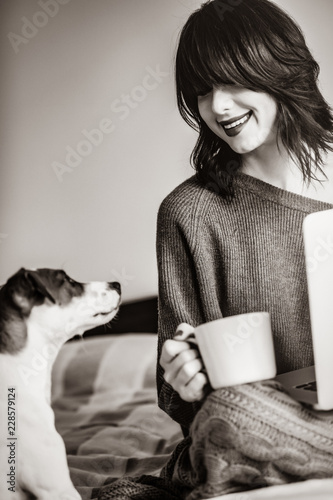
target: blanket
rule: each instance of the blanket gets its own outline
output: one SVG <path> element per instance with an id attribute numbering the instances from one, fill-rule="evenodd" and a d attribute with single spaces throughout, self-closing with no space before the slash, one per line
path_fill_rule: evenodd
<path id="1" fill-rule="evenodd" d="M 84 500 L 117 498 L 121 500 L 138 499 L 178 500 L 188 496 L 217 494 L 231 492 L 222 499 L 243 500 L 315 500 L 331 500 L 333 496 L 333 479 L 308 479 L 312 477 L 332 477 L 331 455 L 332 415 L 309 410 L 289 398 L 276 383 L 270 382 L 237 387 L 213 392 L 206 399 L 192 426 L 190 438 L 183 440 L 179 425 L 172 421 L 157 405 L 155 377 L 157 349 L 157 336 L 145 334 L 111 335 L 67 343 L 60 352 L 53 370 L 52 399 L 57 427 L 65 441 L 72 480 Z M 280 458 L 274 455 L 279 450 Z"/>
<path id="2" fill-rule="evenodd" d="M 64 439 L 72 481 L 84 500 L 96 499 L 100 487 L 117 479 L 147 474 L 157 476 L 170 457 L 177 444 L 182 438 L 180 426 L 158 408 L 155 378 L 156 369 L 157 341 L 156 335 L 144 334 L 129 334 L 127 335 L 110 335 L 67 343 L 60 352 L 54 366 L 52 377 L 52 404 L 55 414 L 55 421 L 57 429 Z"/>
<path id="3" fill-rule="evenodd" d="M 174 500 L 178 499 L 197 500 L 238 492 L 313 479 L 333 478 L 333 412 L 320 412 L 309 409 L 289 397 L 276 381 L 265 381 L 217 390 L 209 395 L 197 415 L 191 427 L 190 436 L 180 443 L 159 478 L 144 476 L 132 480 L 128 478 L 119 480 L 101 489 L 98 498 L 104 500 L 115 498 L 125 500 L 131 499 Z"/>

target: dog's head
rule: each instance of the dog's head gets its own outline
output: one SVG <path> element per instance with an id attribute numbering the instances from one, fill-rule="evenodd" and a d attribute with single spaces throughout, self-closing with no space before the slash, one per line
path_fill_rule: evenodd
<path id="1" fill-rule="evenodd" d="M 57 336 L 63 341 L 101 324 L 109 322 L 118 311 L 120 300 L 120 284 L 116 282 L 103 282 L 80 283 L 73 280 L 62 270 L 47 269 L 27 270 L 22 268 L 14 275 L 8 281 L 0 290 L 0 352 L 13 353 L 19 352 L 26 344 L 28 331 L 27 326 L 44 331 L 49 335 Z"/>

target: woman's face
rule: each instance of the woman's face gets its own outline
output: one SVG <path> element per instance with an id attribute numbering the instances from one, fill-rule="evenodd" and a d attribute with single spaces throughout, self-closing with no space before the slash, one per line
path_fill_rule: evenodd
<path id="1" fill-rule="evenodd" d="M 256 150 L 262 146 L 275 145 L 277 136 L 276 125 L 277 106 L 275 101 L 269 94 L 262 92 L 256 92 L 237 85 L 222 85 L 224 86 L 215 87 L 207 94 L 202 96 L 198 96 L 198 107 L 200 115 L 209 128 L 219 137 L 227 143 L 236 153 L 243 154 L 250 153 Z"/>

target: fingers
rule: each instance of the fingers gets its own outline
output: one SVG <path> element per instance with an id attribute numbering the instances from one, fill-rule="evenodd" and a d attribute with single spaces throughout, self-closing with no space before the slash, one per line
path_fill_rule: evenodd
<path id="1" fill-rule="evenodd" d="M 164 378 L 180 396 L 184 400 L 190 402 L 196 401 L 202 399 L 204 395 L 204 388 L 208 381 L 206 375 L 200 371 L 203 369 L 203 364 L 198 350 L 190 347 L 189 343 L 185 341 L 169 339 L 163 345 L 161 354 L 160 363 L 164 371 Z M 181 331 L 180 335 L 193 333 L 194 328 L 187 324 L 181 324 L 177 329 L 176 334 Z"/>
<path id="2" fill-rule="evenodd" d="M 187 323 L 182 323 L 178 325 L 176 330 L 176 334 L 179 333 L 194 333 L 194 327 L 191 325 Z"/>
<path id="3" fill-rule="evenodd" d="M 178 371 L 174 373 L 174 377 L 171 378 L 178 392 L 180 391 L 182 387 L 185 387 L 189 385 L 194 377 L 202 370 L 203 366 L 201 359 L 197 356 L 196 358 L 183 364 Z"/>
<path id="4" fill-rule="evenodd" d="M 186 323 L 181 323 L 178 327 L 177 326 L 175 338 L 176 336 L 177 340 L 186 340 L 189 336 L 194 334 L 194 327 Z"/>
<path id="5" fill-rule="evenodd" d="M 200 401 L 204 397 L 205 393 L 204 389 L 208 382 L 207 376 L 203 373 L 199 372 L 194 376 L 186 386 L 181 386 L 178 392 L 180 396 L 184 401 L 191 402 Z"/>
<path id="6" fill-rule="evenodd" d="M 165 379 L 181 397 L 184 401 L 191 402 L 202 399 L 204 393 L 203 391 L 204 387 L 207 383 L 207 378 L 205 374 L 200 371 L 203 369 L 203 364 L 198 352 L 196 349 L 188 349 L 177 356 L 169 365 L 169 369 L 165 371 L 164 377 Z"/>
<path id="7" fill-rule="evenodd" d="M 202 368 L 202 364 L 199 358 L 199 352 L 195 349 L 191 349 L 187 348 L 181 352 L 162 368 L 166 369 L 164 377 L 167 382 L 171 383 L 177 378 L 179 384 L 187 384 L 194 375 L 198 371 Z"/>
<path id="8" fill-rule="evenodd" d="M 177 356 L 182 352 L 186 350 L 190 350 L 190 348 L 189 343 L 176 340 L 169 339 L 163 344 L 160 361 L 161 366 L 165 369 L 165 365 L 169 363 Z"/>

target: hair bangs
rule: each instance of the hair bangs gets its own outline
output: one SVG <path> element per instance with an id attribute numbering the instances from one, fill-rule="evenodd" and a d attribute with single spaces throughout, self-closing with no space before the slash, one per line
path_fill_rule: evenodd
<path id="1" fill-rule="evenodd" d="M 199 95 L 204 95 L 211 91 L 214 86 L 230 84 L 240 84 L 242 80 L 241 76 L 237 70 L 230 57 L 230 52 L 227 47 L 223 47 L 223 36 L 219 36 L 219 32 L 213 29 L 203 29 L 202 26 L 194 26 L 192 30 L 184 31 L 181 35 L 179 47 L 176 60 L 176 77 L 177 95 L 180 96 L 180 109 L 183 109 L 182 117 L 193 127 L 193 119 L 196 123 L 199 118 L 197 99 Z"/>
<path id="2" fill-rule="evenodd" d="M 231 85 L 240 85 L 253 90 L 269 91 L 267 84 L 267 67 L 271 67 L 267 61 L 268 52 L 264 47 L 260 51 L 261 42 L 252 43 L 245 29 L 222 22 L 214 10 L 209 12 L 207 16 L 194 17 L 195 13 L 191 17 L 188 24 L 182 32 L 180 37 L 176 60 L 176 83 L 179 109 L 184 120 L 193 128 L 197 129 L 200 118 L 197 99 L 199 95 L 204 95 L 211 91 L 214 86 Z M 275 75 L 271 78 L 274 86 Z"/>

